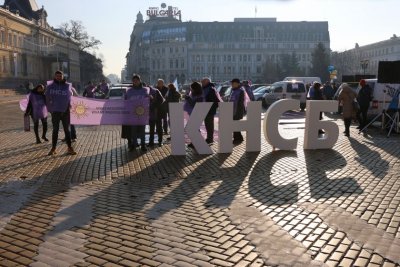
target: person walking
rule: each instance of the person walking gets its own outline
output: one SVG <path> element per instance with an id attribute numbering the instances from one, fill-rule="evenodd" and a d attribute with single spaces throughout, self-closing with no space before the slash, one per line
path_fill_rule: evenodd
<path id="1" fill-rule="evenodd" d="M 39 120 L 41 121 L 43 129 L 42 134 L 42 139 L 45 141 L 49 141 L 46 136 L 47 131 L 48 127 L 47 120 L 48 113 L 46 105 L 46 98 L 44 93 L 45 91 L 44 85 L 39 84 L 32 90 L 28 97 L 28 105 L 25 114 L 31 116 L 34 123 L 34 131 L 36 138 L 36 143 L 38 144 L 42 143 L 39 137 Z"/>
<path id="2" fill-rule="evenodd" d="M 89 81 L 82 95 L 84 97 L 90 98 L 94 98 L 94 94 L 96 90 L 96 88 L 91 81 Z"/>
<path id="3" fill-rule="evenodd" d="M 109 92 L 109 86 L 106 81 L 107 80 L 103 79 L 99 87 L 99 88 L 101 92 L 104 96 L 105 97 L 107 97 Z"/>
<path id="4" fill-rule="evenodd" d="M 368 121 L 367 120 L 368 111 L 370 104 L 372 100 L 372 91 L 371 89 L 364 79 L 360 80 L 359 84 L 361 87 L 359 91 L 357 96 L 357 100 L 359 105 L 359 109 L 357 113 L 357 119 L 359 123 L 359 127 L 356 129 L 362 129 L 366 126 Z"/>
<path id="5" fill-rule="evenodd" d="M 160 108 L 159 110 L 159 114 L 161 117 L 162 123 L 162 127 L 165 135 L 167 135 L 169 126 L 168 125 L 168 119 L 167 108 L 168 110 L 167 104 L 168 106 L 167 102 L 164 102 Z M 158 79 L 157 82 L 156 88 L 159 90 L 163 98 L 166 99 L 168 92 L 168 87 L 165 86 L 165 83 L 163 79 Z"/>
<path id="6" fill-rule="evenodd" d="M 350 127 L 353 116 L 354 110 L 354 104 L 353 104 L 356 98 L 356 94 L 351 88 L 348 84 L 345 83 L 341 85 L 341 91 L 338 98 L 339 102 L 342 107 L 342 116 L 344 121 L 345 129 L 345 133 L 344 131 L 345 136 L 349 137 L 350 135 Z"/>
<path id="7" fill-rule="evenodd" d="M 250 83 L 248 80 L 245 80 L 241 83 L 243 84 L 243 88 L 244 88 L 250 100 L 251 101 L 255 101 L 254 93 L 253 92 L 251 88 Z"/>
<path id="8" fill-rule="evenodd" d="M 217 111 L 218 105 L 219 102 L 223 102 L 219 94 L 215 88 L 213 83 L 212 83 L 210 78 L 206 77 L 202 79 L 201 83 L 205 100 L 205 102 L 209 102 L 213 103 L 213 104 L 207 115 L 204 120 L 205 126 L 207 133 L 206 143 L 211 144 L 214 142 L 214 119 Z"/>
<path id="9" fill-rule="evenodd" d="M 168 84 L 168 92 L 165 99 L 166 101 L 166 111 L 168 115 L 168 126 L 170 126 L 169 109 L 169 103 L 176 103 L 180 102 L 181 98 L 181 94 L 177 91 L 177 89 L 173 83 L 169 83 L 171 84 Z"/>
<path id="10" fill-rule="evenodd" d="M 149 126 L 149 141 L 148 146 L 153 148 L 154 144 L 154 135 L 156 130 L 158 137 L 158 145 L 160 148 L 163 144 L 163 136 L 162 119 L 165 112 L 163 109 L 163 105 L 165 101 L 165 100 L 158 89 L 150 87 L 150 103 Z"/>
<path id="11" fill-rule="evenodd" d="M 55 155 L 56 153 L 57 139 L 58 141 L 59 126 L 60 122 L 62 123 L 65 135 L 66 142 L 68 147 L 68 155 L 76 155 L 71 143 L 71 137 L 69 129 L 70 125 L 70 105 L 72 93 L 71 84 L 67 83 L 62 72 L 60 71 L 56 71 L 54 76 L 54 80 L 48 85 L 45 93 L 47 109 L 51 113 L 52 117 L 53 132 L 52 133 L 52 147 L 48 155 Z"/>
<path id="12" fill-rule="evenodd" d="M 190 86 L 190 91 L 189 95 L 186 95 L 185 98 L 184 107 L 184 111 L 191 115 L 192 112 L 196 104 L 200 102 L 204 102 L 205 100 L 204 94 L 202 86 L 199 82 L 193 82 Z M 188 144 L 188 147 L 193 148 L 194 148 L 194 146 L 192 143 Z"/>
<path id="13" fill-rule="evenodd" d="M 134 99 L 139 99 L 148 98 L 149 100 L 153 97 L 150 94 L 150 88 L 144 86 L 139 75 L 135 73 L 132 77 L 132 86 L 127 89 L 125 96 L 125 100 Z M 145 129 L 146 125 L 134 125 L 130 127 L 128 142 L 129 151 L 135 150 L 138 145 L 138 137 L 140 140 L 141 151 L 145 152 L 147 150 L 145 142 Z"/>
<path id="14" fill-rule="evenodd" d="M 334 96 L 335 92 L 330 82 L 328 81 L 327 81 L 324 86 L 322 90 L 323 90 L 323 95 L 324 99 L 328 100 L 332 100 Z"/>
<path id="15" fill-rule="evenodd" d="M 247 94 L 244 88 L 242 87 L 239 79 L 236 78 L 231 81 L 232 89 L 231 93 L 229 97 L 229 102 L 233 102 L 234 104 L 233 116 L 233 120 L 242 120 L 245 114 L 245 103 Z M 233 144 L 238 144 L 243 143 L 244 139 L 240 131 L 238 132 L 234 132 L 233 135 Z"/>

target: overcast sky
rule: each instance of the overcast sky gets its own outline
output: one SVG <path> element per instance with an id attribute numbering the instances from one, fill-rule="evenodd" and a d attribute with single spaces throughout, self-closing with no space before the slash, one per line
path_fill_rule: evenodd
<path id="1" fill-rule="evenodd" d="M 331 50 L 340 51 L 353 48 L 356 42 L 362 45 L 388 39 L 394 34 L 400 35 L 400 21 L 399 16 L 400 0 L 234 0 L 203 0 L 199 1 L 181 0 L 164 2 L 168 5 L 177 7 L 182 10 L 182 21 L 232 21 L 236 17 L 255 17 L 255 11 L 257 6 L 257 17 L 276 17 L 278 21 L 328 21 L 331 41 Z M 51 26 L 57 27 L 62 23 L 71 19 L 82 21 L 90 34 L 103 42 L 97 53 L 103 55 L 105 67 L 104 71 L 106 75 L 114 73 L 120 76 L 120 72 L 125 64 L 125 57 L 128 50 L 130 37 L 136 18 L 136 14 L 140 11 L 145 15 L 148 7 L 159 7 L 162 1 L 115 0 L 111 1 L 101 0 L 92 1 L 86 0 L 36 0 L 39 7 L 43 5 L 48 13 L 48 21 Z"/>

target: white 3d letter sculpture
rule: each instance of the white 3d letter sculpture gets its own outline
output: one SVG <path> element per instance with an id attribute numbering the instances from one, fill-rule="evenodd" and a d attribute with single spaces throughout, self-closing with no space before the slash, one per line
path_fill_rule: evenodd
<path id="1" fill-rule="evenodd" d="M 265 115 L 263 129 L 265 138 L 268 143 L 275 148 L 282 150 L 294 150 L 297 146 L 297 142 L 298 138 L 288 139 L 283 138 L 279 132 L 278 126 L 281 115 L 285 112 L 289 110 L 295 110 L 299 108 L 300 102 L 299 100 L 286 99 L 275 102 L 268 109 Z"/>
<path id="2" fill-rule="evenodd" d="M 319 121 L 320 112 L 333 112 L 338 111 L 338 101 L 314 100 L 312 101 L 307 101 L 306 114 L 306 119 L 304 139 L 304 149 L 328 149 L 333 147 L 337 141 L 339 134 L 339 130 L 337 124 L 333 122 L 327 121 Z M 322 138 L 318 136 L 318 131 L 322 129 L 325 133 Z"/>
<path id="3" fill-rule="evenodd" d="M 195 148 L 199 154 L 212 154 L 213 152 L 202 136 L 199 130 L 205 118 L 213 103 L 209 102 L 205 102 L 201 103 L 196 103 L 194 108 L 185 128 L 184 129 L 183 107 L 183 103 L 169 103 L 171 122 L 171 132 L 172 155 L 184 155 L 186 154 L 184 137 L 186 129 L 186 133 L 190 139 Z"/>
<path id="4" fill-rule="evenodd" d="M 260 134 L 261 122 L 260 115 L 262 111 L 261 101 L 256 102 L 249 102 L 247 106 L 247 120 L 233 120 L 233 103 L 229 102 L 219 103 L 219 153 L 232 153 L 233 147 L 232 138 L 233 132 L 238 131 L 246 131 L 246 152 L 259 152 L 261 149 L 261 141 Z"/>

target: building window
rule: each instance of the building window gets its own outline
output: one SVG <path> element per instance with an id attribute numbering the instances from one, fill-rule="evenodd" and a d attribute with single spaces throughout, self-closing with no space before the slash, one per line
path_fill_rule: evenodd
<path id="1" fill-rule="evenodd" d="M 8 35 L 8 46 L 10 46 L 11 48 L 12 44 L 12 35 L 10 32 Z"/>

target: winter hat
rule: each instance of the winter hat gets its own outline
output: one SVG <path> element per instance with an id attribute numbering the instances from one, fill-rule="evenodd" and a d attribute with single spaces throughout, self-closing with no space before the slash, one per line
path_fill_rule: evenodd
<path id="1" fill-rule="evenodd" d="M 360 80 L 360 85 L 363 86 L 367 85 L 366 84 L 366 81 L 363 79 Z"/>

